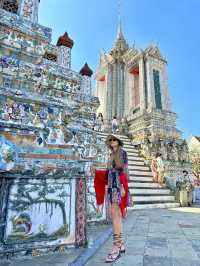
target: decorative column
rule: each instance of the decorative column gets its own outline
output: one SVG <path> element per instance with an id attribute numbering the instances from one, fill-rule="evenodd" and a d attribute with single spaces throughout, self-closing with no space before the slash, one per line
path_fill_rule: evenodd
<path id="1" fill-rule="evenodd" d="M 81 177 L 83 178 L 77 178 L 76 185 L 76 234 L 75 232 L 76 238 L 76 246 L 81 247 L 79 246 L 84 246 L 87 242 L 86 228 L 87 224 L 86 217 L 87 213 L 86 212 L 87 208 L 86 207 L 86 182 L 85 178 Z"/>
<path id="2" fill-rule="evenodd" d="M 155 109 L 155 99 L 153 78 L 153 72 L 151 64 L 151 62 L 148 57 L 146 60 L 146 71 L 147 85 L 148 101 L 148 111 L 151 111 L 154 107 Z"/>
<path id="3" fill-rule="evenodd" d="M 63 36 L 60 36 L 57 42 L 57 46 L 59 47 L 58 60 L 58 64 L 66 68 L 71 69 L 71 50 L 74 44 L 74 41 L 69 37 L 67 32 L 65 32 Z"/>
<path id="4" fill-rule="evenodd" d="M 19 15 L 25 19 L 29 20 L 34 23 L 38 23 L 38 9 L 40 0 L 20 0 L 19 9 Z"/>
<path id="5" fill-rule="evenodd" d="M 109 64 L 108 65 L 108 73 L 107 90 L 107 96 L 106 107 L 107 119 L 110 120 L 112 119 L 112 112 L 113 106 L 112 106 L 113 90 L 113 65 Z"/>
<path id="6" fill-rule="evenodd" d="M 87 63 L 86 62 L 84 66 L 80 71 L 81 76 L 82 74 L 81 81 L 81 92 L 88 95 L 92 95 L 91 81 L 91 77 L 93 73 L 93 72 L 89 67 Z"/>
<path id="7" fill-rule="evenodd" d="M 141 110 L 145 110 L 145 79 L 144 66 L 143 57 L 141 57 L 139 61 L 139 87 L 140 103 L 140 108 Z"/>
<path id="8" fill-rule="evenodd" d="M 117 94 L 118 86 L 118 82 L 117 67 L 117 62 L 115 62 L 113 66 L 113 80 L 112 93 L 113 91 L 112 96 L 112 106 L 111 115 L 111 119 L 115 116 L 117 116 L 117 110 L 116 103 L 118 95 Z"/>

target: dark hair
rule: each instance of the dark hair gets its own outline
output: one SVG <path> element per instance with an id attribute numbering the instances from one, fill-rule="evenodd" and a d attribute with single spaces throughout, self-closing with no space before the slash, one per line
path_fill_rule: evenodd
<path id="1" fill-rule="evenodd" d="M 183 170 L 183 175 L 184 173 L 188 174 L 188 171 L 187 170 Z"/>
<path id="2" fill-rule="evenodd" d="M 98 118 L 100 115 L 103 119 L 103 114 L 102 113 L 98 113 Z"/>
<path id="3" fill-rule="evenodd" d="M 163 155 L 160 153 L 156 153 L 156 156 L 155 157 L 157 158 Z"/>
<path id="4" fill-rule="evenodd" d="M 114 116 L 113 119 L 116 119 L 116 116 Z"/>

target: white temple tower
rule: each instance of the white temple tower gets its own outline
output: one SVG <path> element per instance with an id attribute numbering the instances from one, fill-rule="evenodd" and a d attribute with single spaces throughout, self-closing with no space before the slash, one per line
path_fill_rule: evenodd
<path id="1" fill-rule="evenodd" d="M 102 112 L 105 119 L 111 120 L 114 115 L 120 120 L 126 117 L 129 125 L 129 131 L 133 138 L 135 143 L 142 143 L 147 136 L 152 141 L 159 139 L 180 139 L 180 132 L 176 128 L 176 114 L 171 111 L 171 105 L 168 88 L 167 65 L 167 61 L 161 54 L 158 47 L 151 46 L 143 50 L 130 47 L 127 44 L 122 31 L 121 20 L 120 18 L 118 28 L 117 37 L 112 50 L 108 53 L 102 53 L 100 56 L 100 62 L 96 73 L 97 89 L 96 91 L 101 103 L 98 112 Z"/>

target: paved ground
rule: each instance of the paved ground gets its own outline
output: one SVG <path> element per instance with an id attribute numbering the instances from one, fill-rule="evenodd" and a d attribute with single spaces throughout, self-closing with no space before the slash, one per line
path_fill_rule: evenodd
<path id="1" fill-rule="evenodd" d="M 126 254 L 121 257 L 116 263 L 109 265 L 129 266 L 200 266 L 200 208 L 191 207 L 193 208 L 179 208 L 171 210 L 162 209 L 148 210 L 138 210 L 129 213 L 129 217 L 124 221 L 124 233 L 127 247 Z M 56 254 L 40 257 L 13 260 L 11 261 L 0 261 L 0 266 L 68 266 L 68 262 L 71 262 L 78 255 L 77 250 L 69 252 L 68 254 Z M 111 246 L 112 240 L 111 237 L 89 261 L 85 266 L 99 266 L 108 265 L 104 263 L 104 259 Z M 93 230 L 96 236 L 104 227 L 99 226 L 98 230 Z M 91 250 L 93 240 L 91 238 L 88 250 L 85 251 Z M 72 266 L 79 266 L 84 264 L 76 264 Z M 106 225 L 104 229 L 109 229 Z"/>
<path id="2" fill-rule="evenodd" d="M 73 248 L 66 250 L 68 251 L 62 252 L 63 251 L 52 254 L 49 254 L 38 257 L 34 257 L 30 256 L 18 258 L 10 259 L 9 260 L 0 258 L 0 266 L 67 266 L 75 260 L 79 255 L 88 251 L 90 251 L 90 247 L 92 247 L 95 240 L 100 238 L 99 237 L 106 232 L 107 232 L 110 227 L 110 225 L 106 225 L 104 224 L 96 226 L 97 225 L 91 225 L 88 229 L 89 236 L 88 243 L 88 249 L 84 248 L 75 249 Z M 79 266 L 78 262 L 75 266 Z"/>
<path id="3" fill-rule="evenodd" d="M 179 209 L 167 210 L 163 209 L 135 211 L 129 214 L 128 218 L 124 224 L 124 231 L 127 249 L 126 254 L 121 256 L 121 258 L 115 263 L 110 265 L 127 266 L 200 266 L 200 208 L 177 208 Z M 109 265 L 104 263 L 105 256 L 109 250 L 112 241 L 110 238 L 97 253 L 85 266 L 98 266 Z"/>

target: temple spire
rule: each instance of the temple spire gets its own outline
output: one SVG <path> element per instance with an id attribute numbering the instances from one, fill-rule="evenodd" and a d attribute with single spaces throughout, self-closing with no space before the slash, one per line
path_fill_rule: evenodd
<path id="1" fill-rule="evenodd" d="M 113 47 L 112 51 L 115 50 L 115 51 L 117 50 L 124 51 L 128 49 L 128 46 L 124 37 L 122 29 L 122 22 L 120 14 L 119 15 L 118 26 L 117 33 L 117 37 Z"/>
<path id="2" fill-rule="evenodd" d="M 124 36 L 122 30 L 122 20 L 120 15 L 119 14 L 119 19 L 117 33 L 117 40 L 120 39 L 124 39 Z"/>

